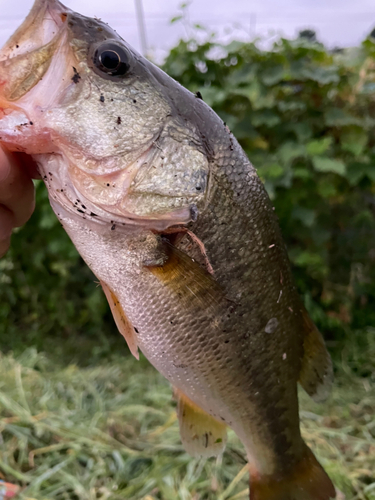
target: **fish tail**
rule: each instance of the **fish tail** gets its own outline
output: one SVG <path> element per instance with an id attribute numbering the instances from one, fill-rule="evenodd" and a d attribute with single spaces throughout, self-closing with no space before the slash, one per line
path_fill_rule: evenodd
<path id="1" fill-rule="evenodd" d="M 250 469 L 250 500 L 328 500 L 336 498 L 336 494 L 335 489 L 330 479 L 309 448 L 306 445 L 306 452 L 302 460 L 295 465 L 295 467 L 286 474 L 268 476 L 264 476 Z"/>

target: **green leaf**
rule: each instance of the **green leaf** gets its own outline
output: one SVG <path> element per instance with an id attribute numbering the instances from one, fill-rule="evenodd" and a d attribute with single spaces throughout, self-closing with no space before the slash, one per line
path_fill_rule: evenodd
<path id="1" fill-rule="evenodd" d="M 375 182 L 375 165 L 370 163 L 357 162 L 353 162 L 348 165 L 347 179 L 348 178 L 350 184 L 354 186 L 358 184 L 364 177 L 368 177 L 371 180 Z"/>
<path id="2" fill-rule="evenodd" d="M 343 127 L 341 126 L 356 125 L 361 126 L 362 124 L 361 120 L 340 108 L 330 108 L 325 114 L 325 119 L 327 126 Z"/>
<path id="3" fill-rule="evenodd" d="M 315 156 L 324 154 L 329 148 L 331 146 L 332 142 L 332 137 L 327 136 L 321 139 L 309 141 L 306 145 L 306 151 L 309 156 Z"/>
<path id="4" fill-rule="evenodd" d="M 227 95 L 226 91 L 222 89 L 215 86 L 211 86 L 202 89 L 201 92 L 204 101 L 210 106 L 220 105 L 222 103 L 227 99 Z"/>
<path id="5" fill-rule="evenodd" d="M 331 198 L 337 195 L 337 190 L 335 186 L 331 183 L 326 181 L 325 179 L 321 179 L 317 186 L 317 189 L 320 196 L 324 198 Z"/>
<path id="6" fill-rule="evenodd" d="M 277 103 L 277 105 L 280 111 L 284 112 L 291 111 L 305 111 L 307 107 L 305 102 L 296 100 L 292 100 L 286 101 L 288 100 L 282 101 L 282 100 Z"/>
<path id="7" fill-rule="evenodd" d="M 232 131 L 236 138 L 241 139 L 245 138 L 252 139 L 259 137 L 259 133 L 254 129 L 252 118 L 249 114 L 244 119 L 240 121 L 236 121 Z"/>
<path id="8" fill-rule="evenodd" d="M 304 180 L 312 178 L 312 174 L 310 170 L 305 167 L 304 168 L 299 166 L 299 167 L 294 168 L 294 172 L 293 170 L 294 176 L 295 178 L 302 179 Z"/>
<path id="9" fill-rule="evenodd" d="M 340 77 L 338 73 L 338 66 L 333 65 L 329 67 L 316 67 L 312 69 L 310 76 L 311 80 L 314 80 L 322 85 L 326 85 L 332 83 L 337 83 L 340 81 Z"/>
<path id="10" fill-rule="evenodd" d="M 269 92 L 267 93 L 265 88 L 261 84 L 259 81 L 254 80 L 248 85 L 236 88 L 231 90 L 233 94 L 247 97 L 251 103 L 254 110 L 265 108 L 270 108 L 274 106 L 275 100 L 273 95 Z"/>
<path id="11" fill-rule="evenodd" d="M 263 82 L 268 86 L 271 86 L 276 84 L 283 80 L 285 77 L 285 71 L 284 66 L 280 65 L 279 65 L 268 68 L 263 72 L 262 78 Z"/>
<path id="12" fill-rule="evenodd" d="M 322 172 L 330 172 L 338 174 L 344 176 L 346 172 L 346 167 L 344 163 L 340 160 L 332 159 L 328 157 L 323 157 L 315 156 L 312 160 L 315 171 Z"/>
<path id="13" fill-rule="evenodd" d="M 306 151 L 304 146 L 298 143 L 292 142 L 285 142 L 280 148 L 278 152 L 278 156 L 284 164 L 289 164 L 295 159 L 302 156 L 305 156 Z"/>
<path id="14" fill-rule="evenodd" d="M 348 151 L 355 156 L 360 156 L 363 152 L 368 140 L 368 135 L 366 131 L 362 129 L 358 128 L 352 128 L 344 132 L 343 132 L 340 138 L 340 141 L 344 150 Z"/>
<path id="15" fill-rule="evenodd" d="M 262 126 L 266 126 L 270 128 L 278 125 L 281 121 L 280 117 L 273 111 L 269 109 L 265 109 L 260 111 L 254 112 L 251 116 L 251 122 L 254 127 Z"/>
<path id="16" fill-rule="evenodd" d="M 312 127 L 310 123 L 306 121 L 305 122 L 293 123 L 289 124 L 288 128 L 292 131 L 293 131 L 297 138 L 300 143 L 304 143 L 306 142 L 312 137 L 313 133 Z"/>
<path id="17" fill-rule="evenodd" d="M 306 227 L 310 227 L 314 224 L 316 216 L 314 210 L 308 209 L 304 207 L 299 206 L 295 206 L 292 211 L 292 217 L 297 220 L 301 221 Z"/>
<path id="18" fill-rule="evenodd" d="M 277 163 L 271 163 L 273 164 L 269 164 L 261 166 L 258 170 L 258 174 L 262 179 L 267 180 L 277 179 L 281 177 L 284 173 L 284 170 L 282 166 Z"/>

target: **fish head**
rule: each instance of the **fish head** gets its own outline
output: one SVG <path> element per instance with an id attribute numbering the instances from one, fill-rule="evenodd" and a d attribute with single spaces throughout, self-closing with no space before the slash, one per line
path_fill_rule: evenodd
<path id="1" fill-rule="evenodd" d="M 196 219 L 196 214 L 207 205 L 209 167 L 208 148 L 194 119 L 189 118 L 195 97 L 139 54 L 104 22 L 75 13 L 56 0 L 36 0 L 30 14 L 0 52 L 0 141 L 10 150 L 25 152 L 32 155 L 38 163 L 53 200 L 71 212 L 76 211 L 76 199 L 82 200 L 98 220 L 120 222 L 126 225 L 162 230 L 172 225 L 185 224 Z"/>

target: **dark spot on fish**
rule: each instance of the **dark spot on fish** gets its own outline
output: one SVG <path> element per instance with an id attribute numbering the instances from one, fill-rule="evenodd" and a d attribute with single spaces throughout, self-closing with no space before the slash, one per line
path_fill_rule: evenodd
<path id="1" fill-rule="evenodd" d="M 98 215 L 92 212 L 90 212 L 90 216 L 94 217 L 98 217 L 96 216 Z"/>
<path id="2" fill-rule="evenodd" d="M 63 22 L 65 22 L 67 18 L 67 13 L 62 13 L 61 12 L 60 17 Z"/>
<path id="3" fill-rule="evenodd" d="M 195 93 L 195 97 L 200 99 L 203 100 L 202 93 L 201 95 L 200 91 L 198 91 Z"/>
<path id="4" fill-rule="evenodd" d="M 121 117 L 118 117 L 117 119 L 117 123 L 119 126 L 122 122 Z"/>
<path id="5" fill-rule="evenodd" d="M 73 68 L 74 74 L 72 78 L 71 77 L 72 81 L 76 84 L 78 84 L 80 79 L 81 79 L 81 77 L 76 68 L 74 66 Z"/>
<path id="6" fill-rule="evenodd" d="M 205 443 L 204 445 L 206 449 L 208 447 L 208 443 L 209 437 L 208 433 L 205 433 L 204 435 L 205 439 Z"/>
<path id="7" fill-rule="evenodd" d="M 31 125 L 33 125 L 33 122 L 31 121 L 28 123 Z"/>
<path id="8" fill-rule="evenodd" d="M 99 101 L 100 99 L 100 102 L 104 103 L 105 101 L 105 97 L 102 95 L 101 94 Z"/>
<path id="9" fill-rule="evenodd" d="M 199 191 L 203 188 L 200 186 L 196 186 L 196 190 Z"/>
<path id="10" fill-rule="evenodd" d="M 111 227 L 111 230 L 115 230 L 116 226 L 114 223 Z"/>
<path id="11" fill-rule="evenodd" d="M 78 212 L 84 214 L 85 212 L 83 210 L 79 209 L 77 209 Z"/>
<path id="12" fill-rule="evenodd" d="M 86 209 L 86 205 L 85 207 L 83 204 L 81 205 L 83 209 Z"/>
<path id="13" fill-rule="evenodd" d="M 51 176 L 52 176 L 52 173 L 50 172 L 47 173 Z"/>
<path id="14" fill-rule="evenodd" d="M 133 103 L 137 103 L 137 100 L 135 99 L 133 99 Z"/>
<path id="15" fill-rule="evenodd" d="M 64 192 L 64 190 L 62 189 L 59 191 Z"/>
<path id="16" fill-rule="evenodd" d="M 225 340 L 224 343 L 227 344 L 229 343 L 229 340 Z"/>
<path id="17" fill-rule="evenodd" d="M 107 183 L 107 187 L 111 186 L 109 185 L 111 184 Z"/>
<path id="18" fill-rule="evenodd" d="M 138 333 L 140 332 L 138 330 L 135 326 L 134 328 L 135 332 Z"/>

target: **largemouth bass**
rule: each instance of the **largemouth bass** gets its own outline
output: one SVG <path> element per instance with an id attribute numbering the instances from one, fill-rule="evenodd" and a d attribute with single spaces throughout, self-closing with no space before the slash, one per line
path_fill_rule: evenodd
<path id="1" fill-rule="evenodd" d="M 178 403 L 178 414 L 182 440 L 187 450 L 198 457 L 222 454 L 226 438 L 226 426 L 232 427 L 244 444 L 249 462 L 251 500 L 327 500 L 336 496 L 331 481 L 301 437 L 299 424 L 297 382 L 317 401 L 328 395 L 332 379 L 332 366 L 322 338 L 306 312 L 294 285 L 287 254 L 270 200 L 251 163 L 225 124 L 206 104 L 136 52 L 104 22 L 77 14 L 55 0 L 37 0 L 27 18 L 0 52 L 0 141 L 9 150 L 26 152 L 34 158 L 47 187 L 53 209 L 81 255 L 101 282 L 116 322 L 135 357 L 140 349 L 152 364 L 173 384 Z"/>

